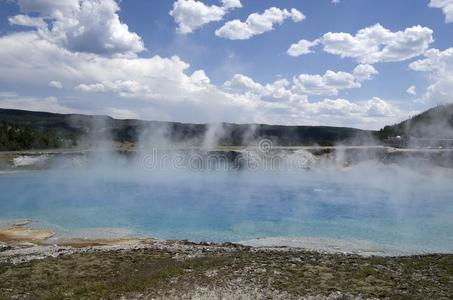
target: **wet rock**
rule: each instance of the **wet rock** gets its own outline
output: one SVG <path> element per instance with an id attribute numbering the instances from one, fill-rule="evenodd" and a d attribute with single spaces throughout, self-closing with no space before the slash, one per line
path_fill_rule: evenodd
<path id="1" fill-rule="evenodd" d="M 28 225 L 33 221 L 30 220 L 21 220 L 13 224 L 13 227 L 22 227 Z"/>
<path id="2" fill-rule="evenodd" d="M 8 250 L 12 250 L 13 248 L 13 247 L 4 243 L 1 243 L 0 241 L 0 252 L 3 252 Z"/>

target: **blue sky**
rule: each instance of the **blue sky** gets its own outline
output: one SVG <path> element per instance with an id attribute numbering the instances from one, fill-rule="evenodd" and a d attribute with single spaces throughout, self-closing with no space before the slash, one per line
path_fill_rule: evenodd
<path id="1" fill-rule="evenodd" d="M 344 0 L 334 3 L 330 0 L 259 0 L 177 0 L 124 0 L 120 2 L 91 0 L 0 0 L 0 73 L 0 107 L 67 112 L 106 114 L 121 118 L 136 118 L 193 122 L 222 122 L 327 125 L 375 128 L 398 121 L 439 103 L 451 102 L 449 92 L 453 87 L 453 0 Z M 287 49 L 302 40 L 315 44 L 309 49 L 291 56 Z"/>

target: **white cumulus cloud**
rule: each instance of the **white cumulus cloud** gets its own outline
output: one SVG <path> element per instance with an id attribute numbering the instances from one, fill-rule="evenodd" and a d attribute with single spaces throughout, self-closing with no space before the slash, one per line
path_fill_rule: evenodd
<path id="1" fill-rule="evenodd" d="M 450 23 L 453 22 L 453 0 L 431 0 L 429 4 L 429 7 L 442 9 L 442 10 L 445 15 L 445 19 L 446 23 Z"/>
<path id="2" fill-rule="evenodd" d="M 239 0 L 222 0 L 223 6 L 226 9 L 230 9 L 241 8 L 242 6 L 241 1 Z"/>
<path id="3" fill-rule="evenodd" d="M 453 48 L 449 48 L 441 52 L 439 49 L 431 49 L 425 53 L 425 57 L 410 64 L 410 68 L 413 70 L 426 73 L 431 83 L 427 89 L 423 97 L 424 100 L 430 103 L 446 103 L 453 102 L 453 97 L 452 93 L 453 87 Z"/>
<path id="4" fill-rule="evenodd" d="M 100 20 L 71 19 L 75 23 L 70 26 L 61 26 L 63 16 L 81 16 L 82 11 L 92 7 L 96 13 L 104 16 L 102 6 L 106 5 L 106 16 L 100 19 L 116 22 L 111 11 L 118 12 L 114 6 L 110 7 L 111 1 L 83 0 L 62 1 L 39 0 L 33 1 L 19 0 L 22 14 L 44 18 L 50 29 L 33 26 L 25 31 L 8 33 L 0 36 L 0 85 L 11 87 L 12 93 L 0 93 L 0 107 L 67 112 L 79 112 L 111 115 L 122 118 L 136 118 L 190 122 L 218 122 L 294 124 L 353 126 L 365 128 L 378 128 L 386 124 L 403 119 L 404 114 L 388 101 L 376 98 L 359 101 L 353 101 L 341 98 L 316 101 L 321 97 L 334 96 L 345 90 L 357 88 L 378 73 L 372 65 L 360 64 L 350 72 L 328 71 L 323 74 L 302 74 L 293 78 L 280 79 L 270 83 L 260 83 L 254 79 L 238 73 L 223 85 L 214 85 L 204 70 L 191 70 L 190 65 L 179 57 L 144 56 L 138 57 L 133 50 L 122 51 L 115 43 L 112 51 L 83 51 L 78 47 L 70 47 L 64 36 L 73 42 L 73 30 L 77 27 L 82 28 L 85 21 L 88 29 Z M 226 8 L 238 7 L 239 1 L 230 0 L 221 2 Z M 64 89 L 57 92 L 62 95 L 57 99 L 52 94 L 64 84 Z M 32 91 L 44 97 L 29 97 L 26 91 Z M 99 37 L 103 41 L 108 41 L 107 34 Z M 301 16 L 294 13 L 293 17 L 299 20 Z M 106 23 L 98 26 L 110 28 Z"/>
<path id="5" fill-rule="evenodd" d="M 337 95 L 342 90 L 356 88 L 360 88 L 363 81 L 371 79 L 374 75 L 378 74 L 377 70 L 371 65 L 358 65 L 352 73 L 344 72 L 342 71 L 336 72 L 329 70 L 323 75 L 301 74 L 293 79 L 294 83 L 293 89 L 303 94 L 312 95 Z"/>
<path id="6" fill-rule="evenodd" d="M 44 111 L 58 113 L 79 113 L 83 111 L 72 108 L 70 108 L 60 103 L 58 99 L 52 96 L 40 98 L 39 97 L 21 96 L 15 93 L 0 93 L 0 107 L 7 109 L 24 109 L 34 111 Z"/>
<path id="7" fill-rule="evenodd" d="M 370 80 L 373 76 L 378 74 L 378 72 L 372 65 L 366 64 L 360 64 L 353 70 L 353 74 L 357 81 L 358 80 L 359 81 Z"/>
<path id="8" fill-rule="evenodd" d="M 49 86 L 56 89 L 62 89 L 63 87 L 62 83 L 59 81 L 53 80 L 49 82 Z"/>
<path id="9" fill-rule="evenodd" d="M 120 21 L 118 13 L 119 7 L 115 0 L 61 0 L 57 1 L 49 0 L 17 0 L 21 12 L 37 14 L 39 17 L 31 17 L 27 15 L 19 15 L 9 18 L 10 22 L 18 25 L 39 27 L 39 33 L 42 37 L 71 51 L 92 53 L 110 55 L 132 55 L 141 52 L 145 49 L 142 39 L 135 33 L 129 31 L 128 26 Z"/>
<path id="10" fill-rule="evenodd" d="M 342 90 L 361 87 L 361 82 L 368 80 L 378 73 L 372 65 L 359 65 L 354 69 L 353 73 L 341 72 L 343 71 L 336 72 L 329 70 L 323 75 L 311 74 L 301 74 L 293 78 L 291 82 L 286 79 L 281 79 L 269 84 L 263 85 L 254 81 L 253 79 L 241 74 L 234 75 L 232 79 L 224 83 L 224 88 L 233 93 L 243 93 L 253 98 L 257 98 L 271 102 L 307 102 L 310 95 L 336 95 Z"/>
<path id="11" fill-rule="evenodd" d="M 403 31 L 399 31 L 393 32 L 385 28 L 381 24 L 377 24 L 370 27 L 364 28 L 360 30 L 354 35 L 342 32 L 329 32 L 325 34 L 318 40 L 311 42 L 303 40 L 293 45 L 287 53 L 293 56 L 297 56 L 310 53 L 310 48 L 322 43 L 325 52 L 343 57 L 353 58 L 361 63 L 373 64 L 380 62 L 395 62 L 407 60 L 422 55 L 429 47 L 433 40 L 433 31 L 427 27 L 423 27 L 419 25 L 407 28 Z M 307 51 L 296 52 L 298 43 L 309 46 Z M 290 51 L 292 47 L 294 51 Z"/>
<path id="12" fill-rule="evenodd" d="M 26 13 L 38 13 L 49 16 L 53 16 L 57 14 L 67 14 L 79 8 L 80 0 L 57 0 L 59 1 L 51 0 L 16 0 L 20 8 L 20 10 Z"/>
<path id="13" fill-rule="evenodd" d="M 47 24 L 42 18 L 38 17 L 31 17 L 27 15 L 20 14 L 15 16 L 11 17 L 8 18 L 9 23 L 15 25 L 31 27 L 40 27 L 44 28 L 48 25 Z"/>
<path id="14" fill-rule="evenodd" d="M 114 105 L 115 108 L 132 110 L 142 117 L 147 119 L 174 120 L 192 122 L 211 122 L 218 120 L 244 122 L 253 120 L 254 111 L 260 104 L 244 97 L 235 97 L 218 89 L 212 85 L 204 71 L 200 70 L 187 74 L 189 65 L 176 56 L 168 58 L 157 56 L 148 58 L 103 56 L 97 54 L 72 52 L 43 38 L 37 32 L 19 32 L 0 37 L 0 84 L 19 83 L 37 91 L 58 77 L 68 87 L 66 96 L 76 100 L 70 101 L 78 109 L 89 109 L 95 113 L 107 113 L 108 107 Z"/>
<path id="15" fill-rule="evenodd" d="M 222 6 L 213 5 L 209 6 L 200 1 L 192 0 L 178 0 L 173 4 L 173 8 L 170 12 L 170 14 L 178 25 L 177 30 L 179 33 L 186 34 L 190 33 L 208 23 L 222 20 L 229 11 L 233 9 L 242 7 L 240 0 L 222 0 Z"/>
<path id="16" fill-rule="evenodd" d="M 326 98 L 320 101 L 310 101 L 311 95 L 335 95 L 341 90 L 360 87 L 362 81 L 370 79 L 378 72 L 370 65 L 358 65 L 352 73 L 328 71 L 323 75 L 317 75 L 301 74 L 290 81 L 286 79 L 280 79 L 272 83 L 262 84 L 245 75 L 239 74 L 234 75 L 232 79 L 224 83 L 223 87 L 227 92 L 232 93 L 237 97 L 244 97 L 260 103 L 260 101 L 266 103 L 258 112 L 258 114 L 265 112 L 268 121 L 288 123 L 288 121 L 313 125 L 326 124 L 341 126 L 355 126 L 360 123 L 362 128 L 379 128 L 384 125 L 400 121 L 407 117 L 410 113 L 402 110 L 390 102 L 377 97 L 362 101 L 352 101 L 342 98 L 332 99 Z"/>
<path id="17" fill-rule="evenodd" d="M 417 88 L 413 85 L 409 87 L 406 91 L 408 94 L 415 96 L 417 95 L 416 89 Z"/>
<path id="18" fill-rule="evenodd" d="M 294 44 L 293 43 L 287 51 L 288 55 L 295 57 L 311 53 L 314 52 L 310 49 L 318 45 L 320 41 L 319 40 L 311 41 L 302 39 L 298 42 Z"/>
<path id="19" fill-rule="evenodd" d="M 216 35 L 223 38 L 233 40 L 242 40 L 249 39 L 252 37 L 274 29 L 274 25 L 278 24 L 282 24 L 285 19 L 291 18 L 295 22 L 300 22 L 306 18 L 301 12 L 294 8 L 289 11 L 286 9 L 280 9 L 272 6 L 271 8 L 267 9 L 262 13 L 254 13 L 248 16 L 244 23 L 238 19 L 227 22 L 215 32 Z"/>
<path id="20" fill-rule="evenodd" d="M 291 86 L 289 81 L 285 79 L 278 80 L 269 84 L 263 85 L 254 81 L 253 79 L 241 74 L 235 74 L 232 79 L 224 83 L 224 88 L 231 93 L 241 94 L 248 98 L 268 102 L 291 103 L 307 102 L 308 100 L 307 96 L 305 95 L 295 93 L 291 90 Z"/>

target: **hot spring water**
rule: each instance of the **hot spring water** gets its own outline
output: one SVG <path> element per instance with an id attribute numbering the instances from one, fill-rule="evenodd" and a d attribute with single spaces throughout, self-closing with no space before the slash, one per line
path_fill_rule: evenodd
<path id="1" fill-rule="evenodd" d="M 162 171 L 150 171 L 125 168 L 121 169 L 103 168 L 22 172 L 0 176 L 0 220 L 25 219 L 37 220 L 59 232 L 90 230 L 108 228 L 126 229 L 134 234 L 143 234 L 164 239 L 187 239 L 197 241 L 234 242 L 277 237 L 279 241 L 318 238 L 322 240 L 353 241 L 366 241 L 388 250 L 412 252 L 453 252 L 453 188 L 451 177 L 435 174 L 425 174 L 394 166 L 359 165 L 346 171 L 326 167 L 315 168 L 311 170 L 249 171 L 193 171 L 186 170 Z"/>

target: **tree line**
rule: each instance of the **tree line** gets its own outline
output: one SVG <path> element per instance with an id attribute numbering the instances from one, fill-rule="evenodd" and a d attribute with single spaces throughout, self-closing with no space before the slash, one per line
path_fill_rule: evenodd
<path id="1" fill-rule="evenodd" d="M 26 126 L 17 125 L 2 121 L 0 123 L 0 151 L 16 151 L 21 150 L 44 149 L 48 149 L 61 147 L 62 142 L 54 132 L 50 130 L 42 130 L 36 129 Z"/>

